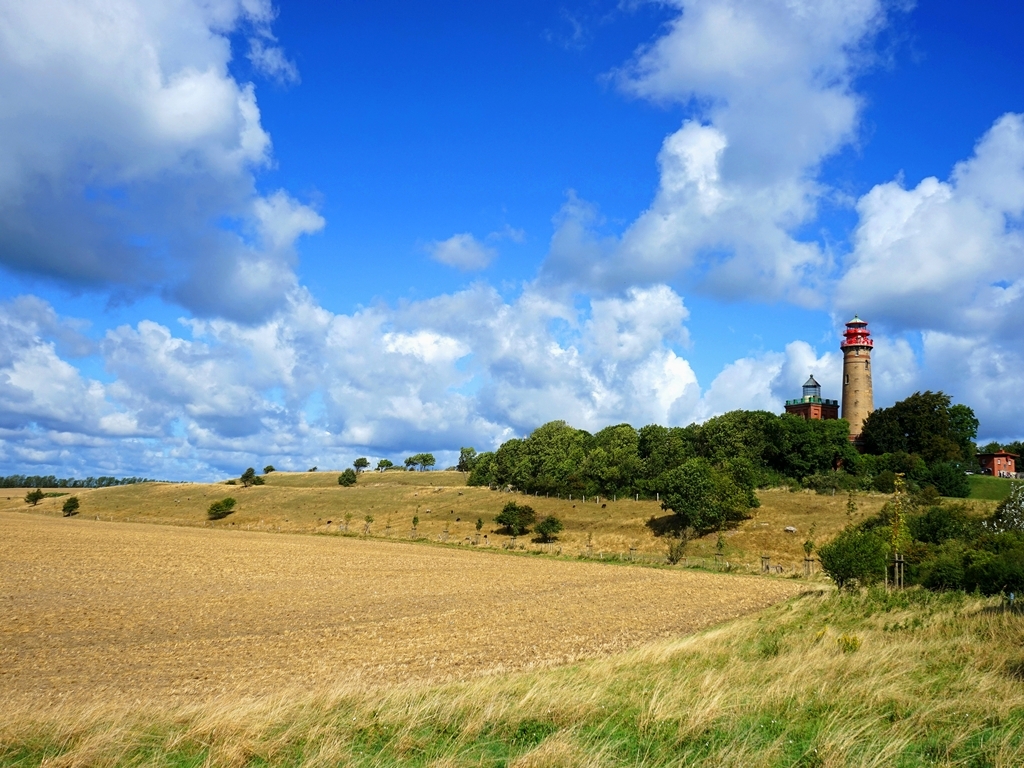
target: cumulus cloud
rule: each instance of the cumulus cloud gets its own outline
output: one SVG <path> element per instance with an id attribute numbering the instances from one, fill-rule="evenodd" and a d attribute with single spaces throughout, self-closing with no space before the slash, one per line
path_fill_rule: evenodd
<path id="1" fill-rule="evenodd" d="M 863 52 L 886 19 L 887 5 L 880 0 L 796 4 L 782 0 L 673 0 L 679 14 L 663 35 L 642 50 L 617 75 L 621 88 L 641 98 L 683 104 L 692 113 L 679 130 L 665 139 L 659 156 L 660 186 L 650 207 L 618 238 L 598 244 L 586 231 L 591 222 L 572 199 L 563 216 L 545 271 L 549 277 L 607 289 L 633 283 L 662 281 L 687 270 L 709 292 L 731 298 L 783 299 L 805 305 L 821 304 L 821 282 L 830 265 L 829 258 L 816 243 L 802 241 L 793 233 L 814 216 L 823 189 L 818 177 L 820 162 L 855 138 L 861 103 L 850 82 L 864 59 Z"/>
<path id="2" fill-rule="evenodd" d="M 43 0 L 31 3 L 9 3 L 0 8 L 0 77 L 6 85 L 0 107 L 0 264 L 77 286 L 91 286 L 128 295 L 156 291 L 203 315 L 224 311 L 251 322 L 279 307 L 291 282 L 291 239 L 319 228 L 317 215 L 289 198 L 291 225 L 270 226 L 270 248 L 258 241 L 267 225 L 267 212 L 281 214 L 280 192 L 264 200 L 255 190 L 253 173 L 270 161 L 270 138 L 262 127 L 253 84 L 238 83 L 229 72 L 232 33 L 248 28 L 257 39 L 269 42 L 273 8 L 264 0 L 161 0 L 143 3 L 136 0 Z M 233 290 L 252 290 L 252 296 L 223 307 L 195 286 L 230 279 Z M 255 261 L 264 277 L 246 283 L 247 263 Z"/>
<path id="3" fill-rule="evenodd" d="M 497 251 L 476 239 L 471 233 L 459 233 L 445 240 L 431 242 L 427 247 L 428 252 L 435 261 L 465 271 L 473 271 L 485 269 L 497 257 Z"/>

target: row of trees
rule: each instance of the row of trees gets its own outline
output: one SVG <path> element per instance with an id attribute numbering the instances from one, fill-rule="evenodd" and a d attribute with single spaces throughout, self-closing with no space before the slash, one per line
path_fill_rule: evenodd
<path id="1" fill-rule="evenodd" d="M 470 469 L 469 485 L 516 489 L 530 494 L 658 498 L 698 532 L 712 530 L 742 518 L 757 502 L 754 488 L 794 484 L 826 492 L 848 489 L 892 491 L 896 474 L 905 474 L 912 490 L 933 486 L 941 495 L 967 496 L 970 489 L 964 472 L 973 462 L 978 421 L 968 406 L 952 405 L 948 395 L 925 391 L 871 415 L 865 428 L 865 454 L 860 453 L 849 443 L 849 428 L 846 420 L 812 420 L 760 411 L 736 411 L 684 427 L 614 425 L 592 434 L 557 420 L 541 426 L 525 438 L 506 441 L 497 451 L 479 454 L 464 447 L 459 464 Z"/>
<path id="2" fill-rule="evenodd" d="M 66 478 L 58 478 L 53 475 L 42 476 L 12 475 L 10 476 L 0 476 L 0 488 L 97 488 L 117 486 L 157 481 L 141 477 L 128 477 L 122 478 L 102 476 L 98 477 L 88 477 L 84 479 Z"/>

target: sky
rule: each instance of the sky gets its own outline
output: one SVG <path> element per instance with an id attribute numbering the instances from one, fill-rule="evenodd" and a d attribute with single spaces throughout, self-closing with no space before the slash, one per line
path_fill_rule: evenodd
<path id="1" fill-rule="evenodd" d="M 396 460 L 427 450 L 452 465 L 462 445 L 485 451 L 557 418 L 593 432 L 614 423 L 684 425 L 738 408 L 778 411 L 812 373 L 828 398 L 840 398 L 840 331 L 856 312 L 874 333 L 875 405 L 884 407 L 917 391 L 940 389 L 976 411 L 980 442 L 1024 438 L 1024 47 L 1024 8 L 1012 0 L 975 3 L 866 0 L 587 0 L 560 2 L 319 3 L 246 0 L 0 0 L 0 474 L 125 475 L 196 481 L 236 475 L 248 466 L 344 468 L 358 456 Z"/>

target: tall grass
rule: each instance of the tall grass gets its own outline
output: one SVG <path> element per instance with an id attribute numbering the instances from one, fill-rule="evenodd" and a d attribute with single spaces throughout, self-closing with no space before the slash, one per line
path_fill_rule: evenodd
<path id="1" fill-rule="evenodd" d="M 76 765 L 533 766 L 879 766 L 1024 766 L 1024 615 L 1003 612 L 998 602 L 964 595 L 874 590 L 863 594 L 812 594 L 691 637 L 660 642 L 623 655 L 551 670 L 499 675 L 446 684 L 288 692 L 268 701 L 227 700 L 170 711 L 107 708 L 90 711 L 8 712 L 0 725 L 0 763 L 7 765 Z"/>

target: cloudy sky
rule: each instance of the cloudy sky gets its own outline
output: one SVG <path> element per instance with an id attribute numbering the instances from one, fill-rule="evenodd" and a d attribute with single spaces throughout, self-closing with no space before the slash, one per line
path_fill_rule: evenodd
<path id="1" fill-rule="evenodd" d="M 736 408 L 780 410 L 810 372 L 835 399 L 840 393 L 839 330 L 857 312 L 875 333 L 876 406 L 921 390 L 939 388 L 977 411 L 983 440 L 1024 438 L 1024 12 L 1017 1 L 908 3 L 904 0 L 614 0 L 326 3 L 248 0 L 0 0 L 0 474 L 139 475 L 170 479 L 209 479 L 272 463 L 280 469 L 341 468 L 359 456 L 396 458 L 432 450 L 444 467 L 464 444 L 484 450 L 555 418 L 593 431 L 614 422 L 685 424 Z"/>

